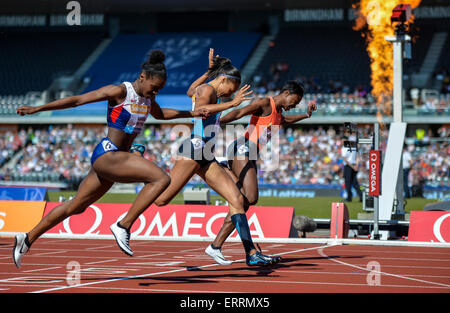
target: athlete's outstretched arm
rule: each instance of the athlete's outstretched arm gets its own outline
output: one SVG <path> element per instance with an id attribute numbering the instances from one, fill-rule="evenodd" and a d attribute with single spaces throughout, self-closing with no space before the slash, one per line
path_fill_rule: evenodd
<path id="1" fill-rule="evenodd" d="M 244 101 L 252 99 L 248 97 L 253 91 L 248 91 L 251 85 L 244 85 L 236 94 L 232 101 L 218 104 L 213 102 L 215 97 L 214 95 L 213 97 L 214 91 L 213 87 L 207 85 L 203 85 L 196 89 L 196 94 L 195 109 L 201 109 L 203 108 L 209 110 L 209 114 L 214 114 L 228 109 L 240 105 Z"/>
<path id="2" fill-rule="evenodd" d="M 308 105 L 308 107 L 307 114 L 289 115 L 283 115 L 283 119 L 282 123 L 283 125 L 290 124 L 300 121 L 307 118 L 310 118 L 312 114 L 317 108 L 317 107 L 315 102 L 311 101 Z"/>
<path id="3" fill-rule="evenodd" d="M 187 96 L 190 97 L 192 97 L 195 93 L 195 89 L 199 86 L 203 84 L 208 80 L 209 76 L 209 70 L 206 72 L 196 80 L 192 83 L 187 92 Z M 213 65 L 214 53 L 214 49 L 210 47 L 208 59 L 209 63 L 209 67 L 210 69 Z M 215 57 L 219 57 L 218 55 Z"/>
<path id="4" fill-rule="evenodd" d="M 220 121 L 221 125 L 226 124 L 239 119 L 245 116 L 254 114 L 255 115 L 261 115 L 262 111 L 262 105 L 264 105 L 265 98 L 260 98 L 262 99 L 257 99 L 253 101 L 248 105 L 242 108 L 233 110 L 221 118 Z"/>
<path id="5" fill-rule="evenodd" d="M 44 111 L 58 110 L 70 108 L 75 107 L 89 103 L 100 101 L 117 99 L 124 99 L 126 95 L 126 90 L 120 86 L 114 85 L 109 85 L 99 89 L 80 95 L 67 97 L 39 106 L 35 107 L 31 106 L 24 106 L 17 108 L 17 114 L 21 115 L 32 114 Z"/>
<path id="6" fill-rule="evenodd" d="M 197 108 L 193 111 L 181 111 L 174 109 L 161 108 L 157 102 L 153 98 L 150 110 L 150 114 L 156 119 L 163 120 L 175 119 L 179 118 L 200 117 L 207 117 L 210 113 L 208 109 L 203 108 L 197 109 Z"/>

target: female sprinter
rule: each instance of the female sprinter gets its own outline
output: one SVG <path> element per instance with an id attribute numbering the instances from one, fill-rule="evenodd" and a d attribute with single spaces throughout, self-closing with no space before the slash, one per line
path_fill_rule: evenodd
<path id="1" fill-rule="evenodd" d="M 206 119 L 195 119 L 193 131 L 190 138 L 186 139 L 180 146 L 177 159 L 170 173 L 171 182 L 167 188 L 155 201 L 155 205 L 162 206 L 168 204 L 182 189 L 194 174 L 198 174 L 210 187 L 228 201 L 230 219 L 238 231 L 246 253 L 246 263 L 250 266 L 268 265 L 272 263 L 272 258 L 257 252 L 253 244 L 244 207 L 244 198 L 231 178 L 215 159 L 213 155 L 215 136 L 220 128 L 219 124 L 221 111 L 237 106 L 242 102 L 249 99 L 251 92 L 248 85 L 242 87 L 231 101 L 219 104 L 219 97 L 229 98 L 239 87 L 241 78 L 240 73 L 231 63 L 229 59 L 216 56 L 211 59 L 208 73 L 196 81 L 197 86 L 192 98 L 194 109 L 207 108 L 211 115 Z M 207 79 L 212 79 L 208 84 L 204 83 Z"/>
<path id="2" fill-rule="evenodd" d="M 65 98 L 37 107 L 24 106 L 17 109 L 17 113 L 21 115 L 32 114 L 43 111 L 64 109 L 83 105 L 94 102 L 108 100 L 108 109 L 107 118 L 108 132 L 107 137 L 102 139 L 93 152 L 91 159 L 92 168 L 82 182 L 76 195 L 73 199 L 56 207 L 41 220 L 39 224 L 26 234 L 16 235 L 13 257 L 16 266 L 20 267 L 22 258 L 36 239 L 69 216 L 82 213 L 89 206 L 105 194 L 115 182 L 127 183 L 136 182 L 147 182 L 139 194 L 124 218 L 111 226 L 111 230 L 114 235 L 119 246 L 126 254 L 132 256 L 134 252 L 129 248 L 130 228 L 142 212 L 149 207 L 152 203 L 170 183 L 170 179 L 164 171 L 151 162 L 133 153 L 128 152 L 134 140 L 140 132 L 149 113 L 157 119 L 168 119 L 205 116 L 209 113 L 204 108 L 194 111 L 180 111 L 169 109 L 161 109 L 154 98 L 164 86 L 167 78 L 166 69 L 163 63 L 165 56 L 162 51 L 155 50 L 150 53 L 148 61 L 142 64 L 142 69 L 138 78 L 133 83 L 125 82 L 120 85 L 109 85 L 82 95 Z"/>
<path id="3" fill-rule="evenodd" d="M 228 123 L 247 115 L 252 115 L 250 122 L 243 137 L 239 138 L 229 145 L 227 149 L 227 154 L 228 164 L 224 167 L 228 173 L 233 179 L 244 196 L 244 210 L 247 211 L 250 205 L 256 204 L 258 200 L 258 191 L 257 168 L 256 162 L 260 148 L 266 138 L 262 138 L 270 131 L 271 126 L 290 124 L 311 117 L 312 112 L 316 110 L 316 106 L 314 102 L 309 103 L 307 114 L 295 115 L 282 115 L 282 110 L 287 111 L 293 108 L 301 101 L 304 91 L 303 87 L 298 83 L 294 81 L 289 81 L 284 85 L 279 94 L 273 97 L 260 98 L 253 101 L 247 106 L 240 109 L 233 110 L 221 119 L 221 124 Z M 207 247 L 205 252 L 214 259 L 217 263 L 226 265 L 232 263 L 226 260 L 221 252 L 222 245 L 235 228 L 228 214 L 221 229 L 212 244 Z M 280 258 L 275 258 L 275 262 L 280 261 Z"/>

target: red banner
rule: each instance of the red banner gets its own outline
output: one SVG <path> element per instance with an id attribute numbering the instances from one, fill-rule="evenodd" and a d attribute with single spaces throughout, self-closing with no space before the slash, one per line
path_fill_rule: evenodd
<path id="1" fill-rule="evenodd" d="M 367 193 L 371 196 L 379 196 L 381 193 L 381 154 L 380 150 L 370 150 L 369 155 L 369 193 Z"/>
<path id="2" fill-rule="evenodd" d="M 185 238 L 216 237 L 228 212 L 228 206 L 198 205 L 169 205 L 162 207 L 152 205 L 140 216 L 131 229 L 132 236 L 145 237 L 155 236 L 160 237 L 181 237 Z M 47 232 L 49 233 L 98 235 L 111 235 L 110 226 L 124 217 L 131 204 L 95 203 L 86 209 L 84 213 L 71 216 Z M 288 238 L 292 224 L 293 212 L 293 207 L 268 207 L 256 206 L 250 208 L 246 215 L 249 223 L 252 238 Z M 48 214 L 54 207 L 60 204 L 48 202 L 44 214 Z M 236 236 L 238 232 L 234 231 L 232 237 Z"/>
<path id="3" fill-rule="evenodd" d="M 442 242 L 450 242 L 450 211 L 411 211 L 408 237 L 408 241 Z"/>
<path id="4" fill-rule="evenodd" d="M 331 208 L 330 231 L 330 238 L 334 239 L 341 238 L 347 238 L 349 230 L 349 214 L 347 206 L 343 203 L 337 203 L 333 202 Z"/>

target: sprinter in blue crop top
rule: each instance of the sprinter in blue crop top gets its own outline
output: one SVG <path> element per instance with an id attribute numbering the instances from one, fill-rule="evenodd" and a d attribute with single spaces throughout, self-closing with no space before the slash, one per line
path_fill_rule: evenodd
<path id="1" fill-rule="evenodd" d="M 146 183 L 124 218 L 111 226 L 111 230 L 114 235 L 119 246 L 130 257 L 133 253 L 129 246 L 130 228 L 142 212 L 144 212 L 170 183 L 170 177 L 161 169 L 147 159 L 128 152 L 134 140 L 141 130 L 149 113 L 157 119 L 167 119 L 197 117 L 206 117 L 209 112 L 203 108 L 192 111 L 179 111 L 171 109 L 161 109 L 155 100 L 155 96 L 164 87 L 167 77 L 166 69 L 163 63 L 165 56 L 162 51 L 155 50 L 150 53 L 148 61 L 142 64 L 142 69 L 138 78 L 133 83 L 125 82 L 120 85 L 109 85 L 85 94 L 62 99 L 37 107 L 24 106 L 17 109 L 17 113 L 21 115 L 32 114 L 43 111 L 63 109 L 74 107 L 94 102 L 108 100 L 107 122 L 108 126 L 108 134 L 94 149 L 91 159 L 92 167 L 88 174 L 82 182 L 75 198 L 56 207 L 41 220 L 39 224 L 26 234 L 22 233 L 16 236 L 13 254 L 13 259 L 16 266 L 20 267 L 22 257 L 28 250 L 33 242 L 44 233 L 71 215 L 82 213 L 88 206 L 96 201 L 108 191 L 115 182 L 127 183 L 136 182 L 142 182 Z"/>
<path id="2" fill-rule="evenodd" d="M 253 244 L 244 207 L 244 198 L 232 179 L 214 158 L 214 149 L 215 137 L 220 129 L 220 115 L 222 111 L 237 106 L 246 100 L 250 100 L 249 96 L 252 92 L 248 91 L 250 86 L 246 85 L 239 90 L 230 102 L 220 103 L 219 98 L 229 98 L 240 87 L 241 79 L 239 70 L 234 67 L 229 59 L 214 56 L 214 52 L 211 48 L 209 56 L 209 70 L 192 84 L 187 93 L 192 99 L 193 109 L 206 108 L 211 114 L 205 119 L 195 118 L 193 130 L 190 137 L 181 143 L 178 153 L 178 157 L 170 173 L 171 182 L 165 190 L 155 201 L 155 205 L 162 206 L 168 204 L 181 190 L 191 178 L 195 174 L 199 175 L 210 187 L 228 201 L 231 219 L 238 232 L 243 244 L 246 257 L 246 263 L 250 266 L 261 266 L 273 264 L 274 258 L 264 255 L 256 250 Z"/>

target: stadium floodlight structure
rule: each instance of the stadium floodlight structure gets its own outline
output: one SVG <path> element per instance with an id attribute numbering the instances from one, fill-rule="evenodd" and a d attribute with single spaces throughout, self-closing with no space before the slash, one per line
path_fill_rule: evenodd
<path id="1" fill-rule="evenodd" d="M 379 220 L 391 220 L 393 211 L 394 203 L 395 209 L 394 213 L 399 216 L 404 216 L 403 178 L 402 171 L 402 154 L 407 124 L 403 120 L 403 86 L 402 82 L 403 76 L 403 58 L 411 58 L 410 47 L 411 38 L 406 31 L 406 24 L 409 20 L 411 16 L 411 5 L 399 5 L 394 8 L 391 18 L 391 23 L 397 23 L 394 36 L 385 36 L 386 40 L 393 43 L 393 119 L 390 125 L 389 134 L 382 173 L 382 194 L 379 199 L 380 213 Z"/>

